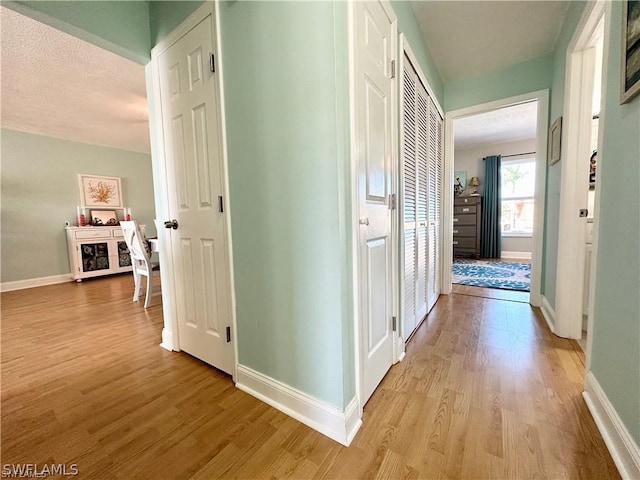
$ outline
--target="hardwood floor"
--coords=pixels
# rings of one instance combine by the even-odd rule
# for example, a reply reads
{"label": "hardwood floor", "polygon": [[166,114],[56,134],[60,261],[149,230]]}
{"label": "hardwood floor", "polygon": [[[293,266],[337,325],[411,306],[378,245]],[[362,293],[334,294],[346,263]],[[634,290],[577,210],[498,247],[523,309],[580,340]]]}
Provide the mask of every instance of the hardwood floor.
{"label": "hardwood floor", "polygon": [[583,479],[620,478],[581,396],[584,369],[582,352],[575,342],[551,335],[540,315],[526,304],[455,294],[442,298],[409,343],[405,360],[392,368],[365,407],[362,428],[348,449],[235,388],[229,377],[185,354],[168,352],[159,347],[163,314],[158,300],[147,310],[131,302],[132,278],[128,275],[2,293],[2,463],[77,464],[80,479],[344,478]]}

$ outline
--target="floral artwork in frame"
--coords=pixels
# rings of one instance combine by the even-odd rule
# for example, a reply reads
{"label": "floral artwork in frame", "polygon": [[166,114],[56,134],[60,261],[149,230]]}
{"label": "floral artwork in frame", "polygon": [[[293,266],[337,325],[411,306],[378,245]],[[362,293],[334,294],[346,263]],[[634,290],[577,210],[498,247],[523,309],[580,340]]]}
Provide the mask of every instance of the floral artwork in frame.
{"label": "floral artwork in frame", "polygon": [[79,174],[79,181],[82,206],[86,207],[111,208],[123,208],[123,202],[121,192],[121,180],[119,177],[99,176],[95,175]]}

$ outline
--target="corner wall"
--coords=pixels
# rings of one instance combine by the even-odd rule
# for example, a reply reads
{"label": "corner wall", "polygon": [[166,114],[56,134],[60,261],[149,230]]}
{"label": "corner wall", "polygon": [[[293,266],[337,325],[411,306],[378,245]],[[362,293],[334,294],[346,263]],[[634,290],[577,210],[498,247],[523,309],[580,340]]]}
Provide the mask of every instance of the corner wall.
{"label": "corner wall", "polygon": [[239,363],[271,378],[342,409],[355,395],[353,372],[353,339],[345,338],[343,328],[353,329],[353,319],[347,312],[352,300],[348,258],[346,194],[341,183],[349,167],[347,126],[348,112],[346,2],[229,2],[220,5],[228,150]]}
{"label": "corner wall", "polygon": [[147,1],[61,0],[56,1],[36,0],[22,0],[20,1],[4,1],[2,4],[21,13],[81,39],[141,64],[147,64],[150,60],[149,6]]}

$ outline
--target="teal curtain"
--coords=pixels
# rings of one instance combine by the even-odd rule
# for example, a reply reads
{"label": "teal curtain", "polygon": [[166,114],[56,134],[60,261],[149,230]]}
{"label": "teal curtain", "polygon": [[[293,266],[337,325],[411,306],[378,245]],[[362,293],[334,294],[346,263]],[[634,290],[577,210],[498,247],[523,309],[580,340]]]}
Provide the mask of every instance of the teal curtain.
{"label": "teal curtain", "polygon": [[489,156],[484,158],[485,165],[484,196],[482,208],[481,231],[481,258],[500,258],[501,254],[501,190],[501,155],[496,156]]}

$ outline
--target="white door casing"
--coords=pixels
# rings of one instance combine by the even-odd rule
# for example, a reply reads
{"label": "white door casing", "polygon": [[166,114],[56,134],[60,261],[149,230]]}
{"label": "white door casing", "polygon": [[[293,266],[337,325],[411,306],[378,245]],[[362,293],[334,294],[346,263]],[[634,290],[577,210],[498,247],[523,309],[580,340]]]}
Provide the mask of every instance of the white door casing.
{"label": "white door casing", "polygon": [[393,78],[396,52],[396,24],[392,9],[379,2],[353,2],[354,49],[355,61],[354,71],[356,166],[358,239],[357,248],[358,265],[359,343],[361,376],[360,381],[360,404],[364,405],[391,366],[394,360],[394,341],[397,336],[392,329],[393,299],[393,270],[395,250],[392,231],[392,212],[389,204],[394,186],[393,178],[395,157],[394,138],[395,82]]}
{"label": "white door casing", "polygon": [[161,132],[166,184],[167,210],[165,220],[177,220],[178,229],[164,230],[165,240],[164,247],[169,249],[173,273],[170,289],[172,294],[180,349],[228,373],[233,373],[234,365],[233,345],[228,336],[232,320],[230,258],[227,227],[227,215],[224,211],[226,178],[222,129],[219,80],[210,69],[210,53],[215,53],[214,16],[212,10],[195,27],[185,32],[174,42],[152,53],[158,80],[157,85],[162,128]]}
{"label": "white door casing", "polygon": [[534,198],[534,208],[533,247],[531,261],[532,265],[529,303],[533,306],[541,307],[542,301],[541,289],[542,271],[542,258],[544,230],[545,192],[546,188],[547,144],[549,93],[547,89],[463,108],[447,112],[444,131],[445,145],[443,181],[442,192],[443,196],[442,213],[442,275],[441,286],[443,294],[449,294],[452,290],[452,253],[453,183],[454,159],[454,126],[455,120],[469,116],[487,112],[509,106],[533,101],[537,101],[536,150],[536,182]]}
{"label": "white door casing", "polygon": [[[592,115],[592,103],[594,84],[595,58],[594,36],[605,13],[605,2],[593,2],[586,6],[567,51],[565,83],[565,100],[563,113],[562,160],[560,165],[561,171],[557,274],[556,278],[555,327],[554,333],[562,337],[578,339],[582,337],[582,303],[584,294],[583,281],[585,275],[586,219],[578,216],[579,209],[587,207],[587,181],[581,182],[588,174],[588,159],[591,153]],[[591,263],[591,278],[595,280],[597,246],[594,238]],[[596,181],[595,210],[599,210],[599,185]],[[590,364],[590,340],[588,335],[586,364]],[[594,231],[597,237],[598,214],[594,218]],[[600,132],[605,121],[603,116],[600,120]]]}

